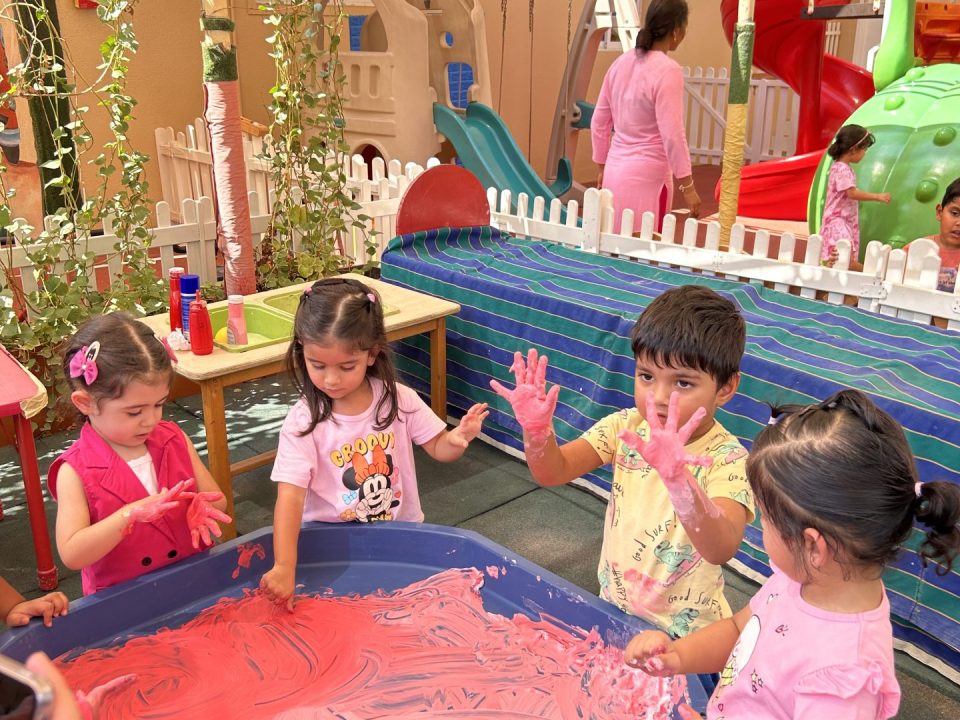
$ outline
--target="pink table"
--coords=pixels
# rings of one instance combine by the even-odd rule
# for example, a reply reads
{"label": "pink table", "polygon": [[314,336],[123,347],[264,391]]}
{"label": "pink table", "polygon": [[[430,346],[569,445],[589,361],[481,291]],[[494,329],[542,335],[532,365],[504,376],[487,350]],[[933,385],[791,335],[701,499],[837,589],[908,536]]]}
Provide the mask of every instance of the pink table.
{"label": "pink table", "polygon": [[39,589],[46,591],[55,589],[58,584],[58,574],[52,558],[51,543],[44,508],[44,504],[32,427],[29,418],[30,408],[43,408],[46,403],[46,393],[31,374],[16,361],[4,348],[0,347],[0,375],[3,379],[0,389],[0,417],[13,417],[16,448],[19,455],[37,564]]}

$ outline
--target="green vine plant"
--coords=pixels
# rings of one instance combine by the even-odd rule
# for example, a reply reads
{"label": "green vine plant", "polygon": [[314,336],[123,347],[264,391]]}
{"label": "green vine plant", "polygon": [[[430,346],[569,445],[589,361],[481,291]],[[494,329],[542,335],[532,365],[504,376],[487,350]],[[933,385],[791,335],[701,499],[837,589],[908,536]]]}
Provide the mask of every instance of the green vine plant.
{"label": "green vine plant", "polygon": [[[360,207],[348,192],[346,175],[341,161],[350,151],[343,138],[343,90],[345,79],[339,59],[339,48],[346,17],[342,0],[275,0],[258,5],[273,33],[267,38],[276,68],[276,83],[271,89],[271,125],[263,156],[270,164],[275,196],[269,224],[257,257],[258,282],[260,289],[271,289],[327,276],[355,266],[372,267],[377,247],[371,234],[365,233],[366,216],[358,214]],[[344,257],[344,237],[353,232],[363,233],[365,258]]]}
{"label": "green vine plant", "polygon": [[[96,14],[109,33],[100,48],[99,76],[81,89],[68,79],[68,69],[76,82],[83,82],[66,49],[47,0],[20,0],[1,4],[0,10],[17,28],[23,61],[8,71],[9,89],[0,99],[45,97],[69,103],[68,121],[45,129],[53,143],[52,157],[41,164],[47,178],[43,190],[58,189],[61,204],[40,229],[12,216],[11,201],[17,193],[4,176],[6,168],[0,165],[0,224],[25,252],[32,265],[37,290],[24,292],[13,266],[13,242],[0,249],[0,342],[46,385],[54,411],[46,413],[47,428],[63,414],[56,401],[69,393],[62,374],[61,345],[83,321],[95,315],[121,309],[143,316],[164,310],[167,291],[150,258],[150,203],[143,169],[149,157],[131,147],[127,134],[137,101],[126,91],[130,60],[139,47],[130,18],[137,0],[101,0]],[[85,118],[90,98],[108,111],[110,136],[95,157],[81,161],[96,151]],[[91,237],[105,232],[117,236],[112,252],[98,257],[91,249]],[[111,275],[108,287],[97,288],[97,267],[118,258],[123,272]],[[80,188],[77,168],[81,168],[88,183]],[[54,37],[56,45],[43,40]]]}

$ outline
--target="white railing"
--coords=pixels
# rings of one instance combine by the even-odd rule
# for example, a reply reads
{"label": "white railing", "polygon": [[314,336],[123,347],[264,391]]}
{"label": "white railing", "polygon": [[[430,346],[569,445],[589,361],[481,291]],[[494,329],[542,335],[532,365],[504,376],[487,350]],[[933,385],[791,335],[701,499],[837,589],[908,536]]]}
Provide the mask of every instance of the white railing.
{"label": "white railing", "polygon": [[[511,234],[552,241],[588,252],[697,271],[731,279],[762,282],[771,288],[813,299],[824,296],[828,304],[854,303],[863,309],[928,325],[933,317],[944,319],[949,329],[960,330],[960,284],[953,295],[936,290],[940,259],[933,241],[916,240],[909,254],[874,241],[867,245],[863,271],[849,270],[850,243],[842,240],[838,245],[840,256],[833,268],[820,265],[821,240],[816,234],[807,238],[803,262],[793,262],[797,239],[789,232],[780,236],[777,257],[768,257],[772,235],[764,229],[756,232],[751,253],[744,251],[745,226],[733,225],[728,249],[720,249],[720,226],[716,221],[706,224],[705,240],[697,237],[704,224],[690,218],[678,229],[676,215],[666,215],[660,237],[654,235],[654,215],[644,213],[638,233],[634,236],[635,218],[630,209],[623,212],[620,234],[612,233],[614,215],[612,193],[591,188],[584,194],[582,224],[560,222],[562,202],[554,198],[548,206],[543,198],[518,197],[516,214],[511,212],[511,191],[487,190],[491,211],[491,224]],[[577,218],[577,204],[572,201],[567,207],[567,218]]]}
{"label": "white railing", "polygon": [[[882,314],[928,325],[934,317],[943,320],[948,328],[960,331],[960,284],[953,295],[936,290],[940,261],[936,244],[928,240],[915,240],[909,254],[874,241],[867,244],[863,271],[850,271],[850,243],[839,242],[839,259],[832,269],[820,265],[820,237],[798,238],[787,232],[778,237],[765,230],[756,230],[749,252],[743,243],[750,233],[741,223],[733,226],[728,249],[720,249],[720,225],[688,219],[679,228],[677,215],[666,215],[660,235],[654,234],[654,215],[645,212],[636,235],[634,212],[623,211],[620,233],[614,233],[613,197],[609,190],[588,189],[584,195],[582,219],[578,203],[518,196],[517,213],[510,212],[511,192],[488,189],[492,225],[515,235],[556,242],[590,252],[699,271],[731,279],[762,282],[774,289],[834,304],[851,304]],[[378,262],[387,243],[396,235],[396,220],[401,198],[408,184],[425,170],[414,163],[385,165],[378,158],[369,168],[358,155],[350,161],[354,177],[372,176],[375,180],[356,180],[351,192],[361,208],[356,213],[367,218],[339,238],[340,254],[359,264],[366,260],[367,238],[376,238],[373,260]],[[169,204],[157,203],[158,227],[151,230],[151,250],[161,275],[176,263],[200,274],[203,282],[216,282],[216,228],[210,199],[184,200],[179,211],[186,222],[173,226]],[[101,258],[94,269],[98,288],[124,272],[108,225],[107,235],[90,238],[86,249]],[[22,247],[2,248],[2,262],[18,270],[23,288],[28,292],[36,288],[35,272]],[[254,247],[261,243],[271,216],[262,210],[260,195],[249,193]],[[793,260],[798,243],[806,243],[800,263]],[[186,253],[176,254],[173,245],[183,245]],[[770,246],[778,246],[777,256],[771,256]],[[565,206],[566,223],[559,222]],[[50,270],[62,275],[62,267]]]}
{"label": "white railing", "polygon": [[[197,118],[180,133],[169,127],[155,129],[155,135],[162,199],[171,207],[171,218],[174,223],[182,222],[180,211],[184,199],[198,200],[202,197],[214,198],[214,189],[211,151],[205,124],[202,118]],[[273,185],[269,162],[262,158],[267,127],[250,121],[242,120],[243,151],[247,174],[247,191],[257,193],[267,204],[260,209],[269,212]],[[347,187],[356,191],[363,180],[378,180],[383,177],[397,177],[405,173],[395,162],[387,169],[381,159],[375,158],[369,170],[360,156],[344,156],[340,160],[347,178]]]}
{"label": "white railing", "polygon": [[837,20],[827,22],[825,37],[825,54],[838,55],[839,48],[842,30],[841,26],[841,22]]}
{"label": "white railing", "polygon": [[[349,220],[348,230],[338,238],[338,250],[349,262],[360,265],[371,259],[377,263],[386,245],[396,234],[396,220],[401,196],[411,181],[425,169],[410,162],[404,167],[396,160],[387,167],[380,160],[368,169],[360,157],[352,159],[351,167],[360,177],[369,172],[377,180],[356,180],[349,189],[359,208]],[[150,253],[158,276],[165,277],[172,266],[177,265],[199,275],[202,283],[217,282],[217,264],[216,255],[217,233],[212,201],[205,196],[197,200],[188,198],[182,201],[177,214],[182,222],[172,223],[173,210],[167,202],[158,202],[156,206],[157,226],[151,229]],[[96,259],[86,270],[92,286],[102,290],[124,274],[122,259],[115,246],[119,241],[108,220],[102,234],[81,240],[83,247],[72,249],[76,257],[85,252],[92,253]],[[16,245],[0,248],[0,265],[9,270],[19,288],[27,294],[37,290],[40,272],[50,276],[67,276],[62,263],[69,258],[66,249],[61,256],[61,263],[38,272],[29,257],[30,237],[16,236]],[[249,192],[253,246],[259,247],[270,222],[270,213],[263,209],[267,200],[255,192]],[[372,257],[367,253],[371,237],[375,243]],[[7,283],[5,277],[0,274],[0,289]],[[46,220],[48,227],[57,220],[49,216]],[[174,246],[182,246],[180,253]]]}
{"label": "white railing", "polygon": [[[752,108],[745,146],[745,160],[750,163],[783,158],[793,154],[796,145],[799,98],[783,81],[758,74],[751,79],[750,104]],[[685,67],[685,128],[692,161],[696,164],[720,164],[723,156],[722,144],[726,121],[726,111],[730,80],[727,68]]]}

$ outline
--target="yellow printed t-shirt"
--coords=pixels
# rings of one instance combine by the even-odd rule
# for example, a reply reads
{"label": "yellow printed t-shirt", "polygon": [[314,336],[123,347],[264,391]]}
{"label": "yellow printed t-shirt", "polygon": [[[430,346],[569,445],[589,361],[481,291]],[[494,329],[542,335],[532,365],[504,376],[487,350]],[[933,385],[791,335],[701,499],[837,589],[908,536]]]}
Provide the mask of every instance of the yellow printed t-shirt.
{"label": "yellow printed t-shirt", "polygon": [[[676,638],[732,614],[723,593],[724,583],[721,568],[702,559],[677,517],[666,489],[657,472],[635,451],[617,438],[622,430],[629,429],[649,439],[649,427],[636,409],[626,409],[602,419],[582,436],[597,451],[604,463],[614,463],[613,482],[605,519],[603,545],[598,570],[601,597],[623,610],[657,624]],[[694,476],[709,497],[731,498],[748,509],[748,522],[753,516],[753,497],[746,478],[745,465],[748,451],[718,421],[709,431],[685,447],[688,454],[713,456],[714,462],[710,468],[691,467]]]}

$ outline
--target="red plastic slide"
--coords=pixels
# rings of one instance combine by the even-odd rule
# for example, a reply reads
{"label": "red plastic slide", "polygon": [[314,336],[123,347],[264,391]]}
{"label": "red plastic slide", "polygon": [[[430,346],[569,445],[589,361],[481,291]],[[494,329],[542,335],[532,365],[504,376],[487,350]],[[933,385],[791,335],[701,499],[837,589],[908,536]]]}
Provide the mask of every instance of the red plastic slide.
{"label": "red plastic slide", "polygon": [[[808,192],[821,156],[835,133],[857,107],[874,94],[872,75],[864,69],[824,53],[826,21],[802,19],[801,14],[807,7],[807,0],[756,0],[755,17],[756,33],[753,62],[756,67],[783,80],[800,95],[796,156],[784,160],[763,162],[743,168],[738,213],[745,216],[790,220],[806,220]],[[730,40],[737,18],[738,0],[720,0],[724,31]],[[821,2],[817,5],[848,4],[846,0],[839,2]]]}

